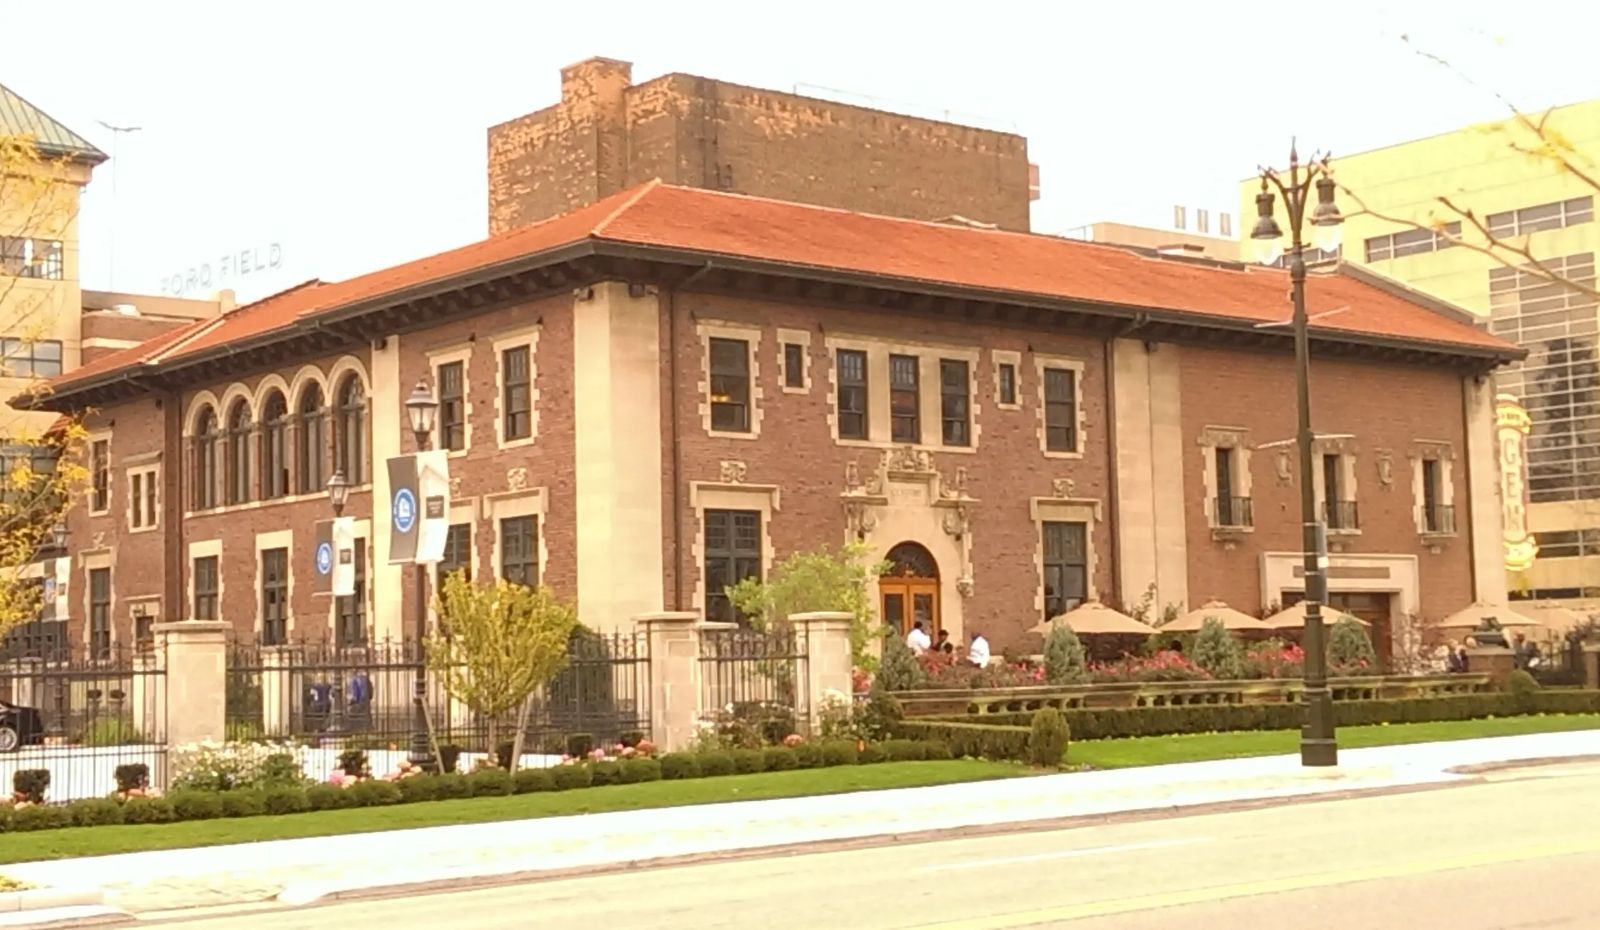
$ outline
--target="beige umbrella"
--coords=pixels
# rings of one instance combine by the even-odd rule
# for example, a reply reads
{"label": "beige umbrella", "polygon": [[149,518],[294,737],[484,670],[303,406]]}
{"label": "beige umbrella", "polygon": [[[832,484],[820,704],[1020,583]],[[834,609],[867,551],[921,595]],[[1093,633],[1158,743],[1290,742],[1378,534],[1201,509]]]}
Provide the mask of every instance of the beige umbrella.
{"label": "beige umbrella", "polygon": [[1183,615],[1160,628],[1161,633],[1199,632],[1208,619],[1214,619],[1220,622],[1226,630],[1237,632],[1259,632],[1268,631],[1272,629],[1263,621],[1232,608],[1219,600],[1212,600],[1202,606]]}
{"label": "beige umbrella", "polygon": [[[1279,630],[1304,628],[1306,620],[1306,602],[1302,601],[1269,617],[1264,621],[1268,626]],[[1321,613],[1324,624],[1330,626],[1345,618],[1352,619],[1364,627],[1371,626],[1368,622],[1345,612],[1323,605]]]}
{"label": "beige umbrella", "polygon": [[1483,626],[1486,620],[1496,621],[1501,628],[1539,626],[1539,622],[1514,612],[1507,606],[1497,606],[1480,602],[1477,602],[1450,615],[1437,625],[1442,629],[1477,629]]}
{"label": "beige umbrella", "polygon": [[1155,632],[1154,628],[1138,620],[1095,601],[1088,601],[1050,621],[1037,624],[1031,632],[1048,633],[1055,622],[1062,622],[1078,635],[1132,635],[1147,636]]}
{"label": "beige umbrella", "polygon": [[1563,633],[1574,628],[1586,619],[1583,614],[1561,605],[1550,602],[1540,602],[1522,609],[1522,615],[1536,620],[1553,632]]}

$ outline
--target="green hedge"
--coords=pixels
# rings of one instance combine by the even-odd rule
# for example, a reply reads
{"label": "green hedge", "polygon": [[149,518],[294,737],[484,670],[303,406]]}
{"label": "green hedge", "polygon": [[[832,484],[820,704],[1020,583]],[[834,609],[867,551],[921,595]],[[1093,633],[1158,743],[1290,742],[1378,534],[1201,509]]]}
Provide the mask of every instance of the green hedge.
{"label": "green hedge", "polygon": [[[1072,709],[1063,712],[1074,740],[1084,740],[1206,732],[1298,729],[1303,721],[1303,704],[1221,704],[1132,708]],[[1344,726],[1451,721],[1537,714],[1577,714],[1600,713],[1600,691],[1548,690],[1528,694],[1480,693],[1423,698],[1334,702],[1336,725]],[[961,754],[956,737],[944,735],[937,727],[979,727],[986,735],[976,736],[969,734],[968,738],[993,741],[1004,747],[1017,737],[1011,732],[1031,725],[1032,712],[974,716],[909,719],[902,727],[906,735],[937,734]],[[912,725],[933,729],[905,730]],[[993,729],[1010,735],[988,734]]]}
{"label": "green hedge", "polygon": [[1028,747],[1031,730],[1029,726],[1009,725],[996,725],[963,721],[914,719],[903,721],[894,728],[898,737],[923,741],[932,741],[945,744],[955,757],[970,757],[1009,761],[1022,761],[1028,759]]}

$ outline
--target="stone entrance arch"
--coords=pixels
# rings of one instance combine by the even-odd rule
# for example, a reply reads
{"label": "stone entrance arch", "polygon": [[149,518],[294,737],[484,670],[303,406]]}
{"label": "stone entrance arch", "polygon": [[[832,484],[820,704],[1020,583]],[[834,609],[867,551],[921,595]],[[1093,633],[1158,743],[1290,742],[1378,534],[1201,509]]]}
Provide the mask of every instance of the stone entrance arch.
{"label": "stone entrance arch", "polygon": [[888,553],[889,570],[879,579],[880,603],[880,616],[886,624],[904,636],[919,620],[931,638],[941,627],[940,618],[940,582],[937,562],[927,548],[914,541],[906,541],[893,546]]}

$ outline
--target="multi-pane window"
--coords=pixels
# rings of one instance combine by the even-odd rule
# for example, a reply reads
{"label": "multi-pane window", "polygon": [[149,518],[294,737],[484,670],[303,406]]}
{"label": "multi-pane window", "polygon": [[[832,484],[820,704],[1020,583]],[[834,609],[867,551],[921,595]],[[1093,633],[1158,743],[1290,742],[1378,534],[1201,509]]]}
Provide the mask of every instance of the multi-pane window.
{"label": "multi-pane window", "polygon": [[532,393],[531,348],[528,344],[507,349],[502,354],[502,377],[503,381],[502,414],[503,439],[507,441],[527,439],[532,436]]}
{"label": "multi-pane window", "polygon": [[142,469],[129,473],[129,524],[131,529],[142,529],[154,527],[158,523],[157,500],[158,471],[154,469]]}
{"label": "multi-pane window", "polygon": [[341,647],[361,645],[366,642],[367,620],[367,594],[366,539],[356,537],[353,548],[354,595],[337,597],[335,607],[335,634],[336,644]]}
{"label": "multi-pane window", "polygon": [[336,435],[338,469],[343,471],[346,481],[352,486],[364,484],[367,480],[366,451],[366,402],[364,388],[358,376],[350,375],[345,378],[337,394],[338,416]]}
{"label": "multi-pane window", "polygon": [[439,387],[439,440],[441,448],[452,451],[458,451],[466,448],[465,362],[457,361],[440,365],[437,370],[437,380]]}
{"label": "multi-pane window", "polygon": [[1412,255],[1429,253],[1452,247],[1462,234],[1461,222],[1452,222],[1443,225],[1440,229],[1413,229],[1365,239],[1366,262],[1373,262]]}
{"label": "multi-pane window", "polygon": [[1600,319],[1593,291],[1596,279],[1593,253],[1543,259],[1540,264],[1549,272],[1579,287],[1549,280],[1546,274],[1534,269],[1496,268],[1489,271],[1490,332],[1529,350],[1527,357],[1496,370],[1496,390],[1521,397],[1532,422],[1527,448],[1529,498],[1535,503],[1600,498]]}
{"label": "multi-pane window", "polygon": [[472,575],[471,552],[471,524],[451,524],[448,529],[442,557],[436,567],[436,588],[442,590],[445,579],[456,571],[464,572],[466,579],[470,580]]}
{"label": "multi-pane window", "polygon": [[967,446],[971,444],[970,392],[969,365],[965,360],[940,360],[941,415],[943,444],[949,446]]}
{"label": "multi-pane window", "polygon": [[720,432],[751,432],[750,402],[751,392],[749,357],[749,343],[745,340],[713,337],[709,340],[710,368],[710,409],[711,429]]}
{"label": "multi-pane window", "polygon": [[89,643],[92,659],[99,661],[109,660],[111,654],[112,633],[111,626],[111,573],[109,568],[97,568],[89,570]]}
{"label": "multi-pane window", "polygon": [[500,524],[500,577],[504,580],[535,588],[539,583],[538,561],[537,519],[531,515],[501,519]]}
{"label": "multi-pane window", "polygon": [[804,387],[805,347],[798,343],[785,343],[783,347],[783,374],[785,387],[798,389]]}
{"label": "multi-pane window", "polygon": [[1043,522],[1041,526],[1043,554],[1044,620],[1048,621],[1083,603],[1087,597],[1087,551],[1086,524],[1079,522]]}
{"label": "multi-pane window", "polygon": [[1600,556],[1600,530],[1594,529],[1564,531],[1536,533],[1539,559],[1558,559]]}
{"label": "multi-pane window", "polygon": [[219,560],[218,556],[207,556],[194,559],[192,570],[193,600],[192,620],[218,620],[219,595],[220,591]]}
{"label": "multi-pane window", "polygon": [[1568,227],[1593,221],[1594,212],[1592,195],[1577,198],[1527,207],[1517,210],[1487,215],[1485,224],[1491,236],[1500,237],[1524,235],[1539,231]]}
{"label": "multi-pane window", "polygon": [[998,403],[1006,405],[1014,405],[1018,404],[1017,395],[1017,368],[1015,364],[1007,362],[998,364]]}
{"label": "multi-pane window", "polygon": [[275,499],[287,496],[289,487],[288,440],[289,419],[286,399],[282,393],[275,391],[268,396],[263,408],[261,443],[261,495],[263,499]]}
{"label": "multi-pane window", "polygon": [[1217,496],[1214,509],[1216,526],[1226,528],[1249,527],[1253,525],[1251,501],[1240,494],[1240,481],[1237,471],[1239,456],[1237,449],[1231,446],[1218,446],[1214,452],[1214,458]]}
{"label": "multi-pane window", "polygon": [[198,510],[216,507],[219,483],[218,464],[218,449],[220,434],[215,409],[206,406],[199,414],[192,442],[193,465],[192,470],[193,508]]}
{"label": "multi-pane window", "polygon": [[98,513],[108,511],[110,504],[110,469],[109,440],[93,440],[91,447],[91,511]]}
{"label": "multi-pane window", "polygon": [[916,356],[889,355],[891,434],[893,441],[903,443],[921,443],[919,373],[920,361]]}
{"label": "multi-pane window", "polygon": [[326,412],[322,392],[317,384],[308,384],[303,391],[297,408],[296,457],[297,489],[300,494],[320,493],[325,487]]}
{"label": "multi-pane window", "polygon": [[[1439,534],[1450,534],[1455,532],[1453,508],[1443,503],[1444,494],[1441,461],[1430,458],[1421,460],[1422,480],[1423,532]],[[1549,555],[1544,548],[1543,534],[1540,534],[1540,557]]]}
{"label": "multi-pane window", "polygon": [[[1336,261],[1342,258],[1342,245],[1330,250],[1314,246],[1303,246],[1301,256],[1303,263],[1309,266]],[[1292,266],[1293,259],[1292,252],[1287,252],[1275,259],[1272,266],[1286,269]]]}
{"label": "multi-pane window", "polygon": [[726,510],[705,510],[704,515],[704,568],[706,587],[706,619],[713,621],[728,622],[744,620],[728,598],[727,590],[747,578],[762,578],[761,515],[760,511]]}
{"label": "multi-pane window", "polygon": [[289,583],[288,550],[284,548],[261,550],[261,640],[264,645],[281,645],[286,644],[289,609]]}
{"label": "multi-pane window", "polygon": [[868,427],[867,356],[862,350],[839,349],[836,353],[838,432],[841,439],[868,439]]}
{"label": "multi-pane window", "polygon": [[1344,457],[1336,452],[1322,455],[1325,518],[1328,528],[1339,530],[1353,530],[1359,527],[1356,501],[1348,500],[1348,491],[1344,477]]}
{"label": "multi-pane window", "polygon": [[0,236],[0,275],[37,279],[60,280],[64,279],[63,241],[49,239],[11,236]]}
{"label": "multi-pane window", "polygon": [[35,340],[15,338],[0,339],[0,375],[19,378],[34,377],[53,377],[62,374],[62,343],[57,340]]}
{"label": "multi-pane window", "polygon": [[1046,449],[1052,452],[1078,452],[1077,405],[1077,388],[1075,371],[1063,368],[1047,368],[1043,371],[1045,408],[1044,412]]}
{"label": "multi-pane window", "polygon": [[226,502],[231,505],[243,503],[251,499],[250,450],[252,426],[249,407],[242,399],[234,404],[229,415],[227,427],[227,460]]}

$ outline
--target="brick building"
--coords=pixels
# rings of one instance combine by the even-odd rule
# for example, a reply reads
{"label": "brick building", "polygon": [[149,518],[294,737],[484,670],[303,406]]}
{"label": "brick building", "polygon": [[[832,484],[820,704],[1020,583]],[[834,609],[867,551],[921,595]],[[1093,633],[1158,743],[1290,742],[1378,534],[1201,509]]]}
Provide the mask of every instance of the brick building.
{"label": "brick building", "polygon": [[[307,284],[88,364],[57,382],[48,409],[90,412],[96,482],[70,520],[71,556],[58,564],[59,608],[74,638],[100,644],[137,638],[150,618],[221,618],[267,638],[397,636],[412,609],[402,567],[389,566],[386,457],[412,450],[402,401],[420,377],[433,381],[443,402],[435,443],[453,451],[449,567],[545,583],[577,597],[582,621],[605,630],[661,608],[729,612],[720,588],[797,550],[862,538],[897,568],[877,586],[885,616],[903,622],[922,615],[959,637],[979,629],[998,647],[1037,645],[1025,630],[1082,599],[1181,606],[1217,596],[1248,612],[1294,598],[1299,585],[1292,344],[1287,319],[1287,273],[1025,234],[876,216],[650,183],[541,224],[346,282]],[[1439,304],[1364,272],[1340,269],[1311,275],[1318,496],[1330,504],[1334,599],[1385,623],[1504,597],[1489,371],[1518,352]],[[361,554],[360,597],[337,600],[312,592],[314,523],[332,515],[323,487],[336,467],[351,477]]]}
{"label": "brick building", "polygon": [[490,235],[557,216],[649,180],[880,214],[934,220],[957,216],[1014,230],[1028,230],[1033,184],[1023,136],[676,73],[633,85],[630,63],[593,57],[561,70],[561,100],[552,106],[490,128],[488,142]]}

